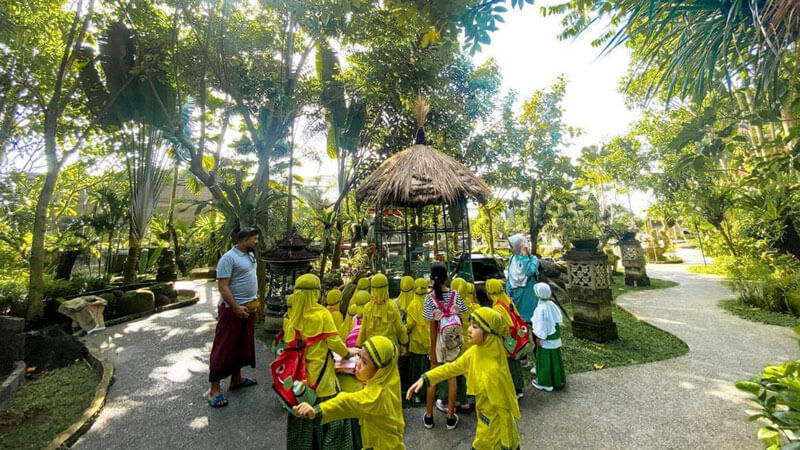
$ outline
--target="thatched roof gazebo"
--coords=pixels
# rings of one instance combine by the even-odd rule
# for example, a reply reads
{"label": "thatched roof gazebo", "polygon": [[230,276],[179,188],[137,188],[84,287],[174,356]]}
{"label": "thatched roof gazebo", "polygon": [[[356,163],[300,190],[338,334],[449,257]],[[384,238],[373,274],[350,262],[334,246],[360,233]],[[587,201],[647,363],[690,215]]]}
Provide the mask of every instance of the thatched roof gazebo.
{"label": "thatched roof gazebo", "polygon": [[472,281],[471,250],[471,239],[467,206],[468,199],[484,203],[489,199],[490,191],[485,182],[460,162],[426,144],[422,124],[428,109],[424,101],[418,100],[416,113],[419,127],[414,145],[393,155],[379,166],[356,191],[356,200],[374,205],[375,215],[373,234],[376,251],[372,269],[392,275],[401,272],[419,277],[427,274],[433,259],[447,262],[451,273]]}
{"label": "thatched roof gazebo", "polygon": [[485,182],[462,164],[450,157],[427,145],[416,144],[395,154],[381,164],[378,169],[369,176],[356,192],[356,197],[359,202],[366,201],[375,204],[403,207],[418,207],[437,204],[443,205],[456,204],[468,197],[484,204],[491,194]]}

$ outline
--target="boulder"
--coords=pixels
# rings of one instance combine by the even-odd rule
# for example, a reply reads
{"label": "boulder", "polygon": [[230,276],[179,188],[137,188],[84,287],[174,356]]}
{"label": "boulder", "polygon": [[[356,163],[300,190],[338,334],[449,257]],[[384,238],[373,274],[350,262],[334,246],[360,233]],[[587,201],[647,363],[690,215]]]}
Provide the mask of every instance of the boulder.
{"label": "boulder", "polygon": [[118,300],[116,307],[116,316],[119,317],[151,311],[155,308],[155,296],[152,291],[145,289],[137,289],[139,290],[125,292],[120,300]]}

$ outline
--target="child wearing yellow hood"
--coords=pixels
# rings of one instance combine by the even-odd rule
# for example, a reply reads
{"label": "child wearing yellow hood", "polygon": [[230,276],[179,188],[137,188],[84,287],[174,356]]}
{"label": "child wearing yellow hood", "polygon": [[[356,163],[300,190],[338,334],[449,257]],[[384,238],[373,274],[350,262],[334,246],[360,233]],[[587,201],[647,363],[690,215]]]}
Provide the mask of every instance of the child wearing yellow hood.
{"label": "child wearing yellow hood", "polygon": [[367,291],[357,291],[351,303],[348,312],[348,318],[345,320],[340,328],[340,335],[349,348],[357,347],[357,341],[363,322],[364,307],[370,302],[371,297]]}
{"label": "child wearing yellow hood", "polygon": [[[513,313],[519,314],[514,304],[507,295],[501,282],[496,279],[489,279],[486,284],[487,293],[493,304],[493,309],[500,313],[507,325],[505,334],[508,335],[513,324],[510,311]],[[514,385],[518,398],[523,397],[523,391],[524,383],[522,366],[520,361],[509,356],[508,363]]]}
{"label": "child wearing yellow hood", "polygon": [[470,338],[473,345],[453,362],[444,364],[425,373],[406,393],[407,399],[424,387],[458,375],[466,375],[468,393],[476,397],[477,426],[472,447],[477,450],[515,449],[519,447],[519,434],[516,420],[521,417],[506,357],[506,351],[503,345],[503,336],[507,331],[506,323],[500,313],[487,307],[480,307],[470,315]]}
{"label": "child wearing yellow hood", "polygon": [[334,323],[337,329],[339,329],[343,322],[343,317],[340,311],[340,304],[342,297],[342,292],[338,289],[333,289],[327,292],[326,299],[326,307],[333,317]]}
{"label": "child wearing yellow hood", "polygon": [[[409,304],[407,314],[407,322],[406,326],[409,337],[409,380],[414,381],[420,377],[425,372],[430,369],[430,327],[429,323],[422,315],[425,299],[429,292],[427,279],[419,278],[414,281],[414,296]],[[412,399],[412,403],[421,403],[421,399],[415,395]]]}
{"label": "child wearing yellow hood", "polygon": [[390,339],[382,336],[376,336],[366,340],[360,353],[360,358],[356,370],[356,375],[365,385],[361,391],[351,393],[343,392],[334,397],[315,406],[305,403],[295,406],[294,411],[299,416],[319,420],[324,424],[350,418],[359,418],[363,448],[378,450],[390,450],[405,449],[403,438],[405,426],[403,415],[399,377],[397,367],[397,359],[399,355],[397,348]]}
{"label": "child wearing yellow hood", "polygon": [[[296,279],[294,292],[291,297],[291,307],[288,311],[288,316],[284,326],[286,343],[292,342],[296,338],[307,339],[321,335],[325,338],[307,347],[305,351],[305,358],[307,370],[307,380],[311,381],[320,380],[314,390],[319,402],[335,395],[339,390],[333,359],[329,352],[334,352],[345,358],[350,358],[350,352],[342,341],[335,326],[331,314],[318,301],[321,295],[319,278],[312,274],[306,274]],[[311,450],[315,448],[330,449],[351,449],[353,445],[350,422],[345,420],[335,422],[324,427],[320,421],[306,421],[289,414],[287,420],[287,448],[302,450]],[[318,446],[313,445],[316,439]]]}
{"label": "child wearing yellow hood", "polygon": [[371,300],[364,308],[363,319],[356,345],[360,348],[367,339],[377,336],[384,336],[390,339],[394,345],[400,349],[402,355],[404,348],[408,346],[408,337],[405,326],[401,320],[400,313],[395,303],[389,300],[388,281],[384,274],[375,274],[371,280]]}
{"label": "child wearing yellow hood", "polygon": [[409,302],[410,303],[413,298],[414,294],[414,278],[410,276],[403,276],[400,282],[400,292],[396,300],[396,303],[401,313],[401,318],[405,324]]}

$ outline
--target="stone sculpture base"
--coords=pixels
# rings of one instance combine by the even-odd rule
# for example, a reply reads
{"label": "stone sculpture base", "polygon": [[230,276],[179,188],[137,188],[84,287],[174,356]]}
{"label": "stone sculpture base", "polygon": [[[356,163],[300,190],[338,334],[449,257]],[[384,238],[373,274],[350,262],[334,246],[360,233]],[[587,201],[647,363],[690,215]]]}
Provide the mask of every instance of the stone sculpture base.
{"label": "stone sculpture base", "polygon": [[618,336],[616,324],[613,322],[611,302],[612,298],[611,290],[607,288],[595,289],[568,288],[573,308],[573,317],[572,328],[573,336],[598,342],[605,342],[616,339]]}

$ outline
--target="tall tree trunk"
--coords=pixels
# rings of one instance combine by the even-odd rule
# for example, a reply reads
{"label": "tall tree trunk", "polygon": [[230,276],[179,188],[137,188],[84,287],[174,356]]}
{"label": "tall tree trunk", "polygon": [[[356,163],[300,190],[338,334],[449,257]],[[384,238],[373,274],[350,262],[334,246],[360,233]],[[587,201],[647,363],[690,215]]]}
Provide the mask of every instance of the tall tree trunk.
{"label": "tall tree trunk", "polygon": [[324,243],[323,248],[320,265],[320,276],[319,274],[320,279],[322,279],[325,273],[325,272],[327,261],[329,245],[327,238]]}
{"label": "tall tree trunk", "polygon": [[132,229],[129,232],[129,249],[123,272],[124,284],[133,284],[136,280],[138,269],[138,263],[141,250],[141,242]]}
{"label": "tall tree trunk", "polygon": [[341,265],[341,258],[343,239],[343,222],[341,216],[341,212],[340,210],[336,223],[335,227],[337,231],[337,238],[334,244],[334,250],[333,252],[331,269],[336,270],[340,269]]}
{"label": "tall tree trunk", "polygon": [[30,257],[30,267],[26,319],[30,322],[35,322],[43,316],[44,310],[44,279],[45,237],[47,226],[47,210],[52,199],[59,172],[59,165],[56,160],[56,144],[55,139],[56,129],[55,118],[48,121],[46,117],[45,136],[45,150],[47,158],[47,171],[44,184],[40,192],[35,210]]}
{"label": "tall tree trunk", "polygon": [[489,220],[488,222],[489,232],[488,243],[490,255],[494,255],[495,252],[494,247],[494,239],[493,222],[491,214],[488,215]]}
{"label": "tall tree trunk", "polygon": [[541,229],[541,225],[536,214],[536,207],[537,195],[536,191],[537,187],[537,181],[535,177],[531,177],[531,188],[528,208],[530,241],[531,245],[530,250],[533,254],[537,252],[539,234]]}

